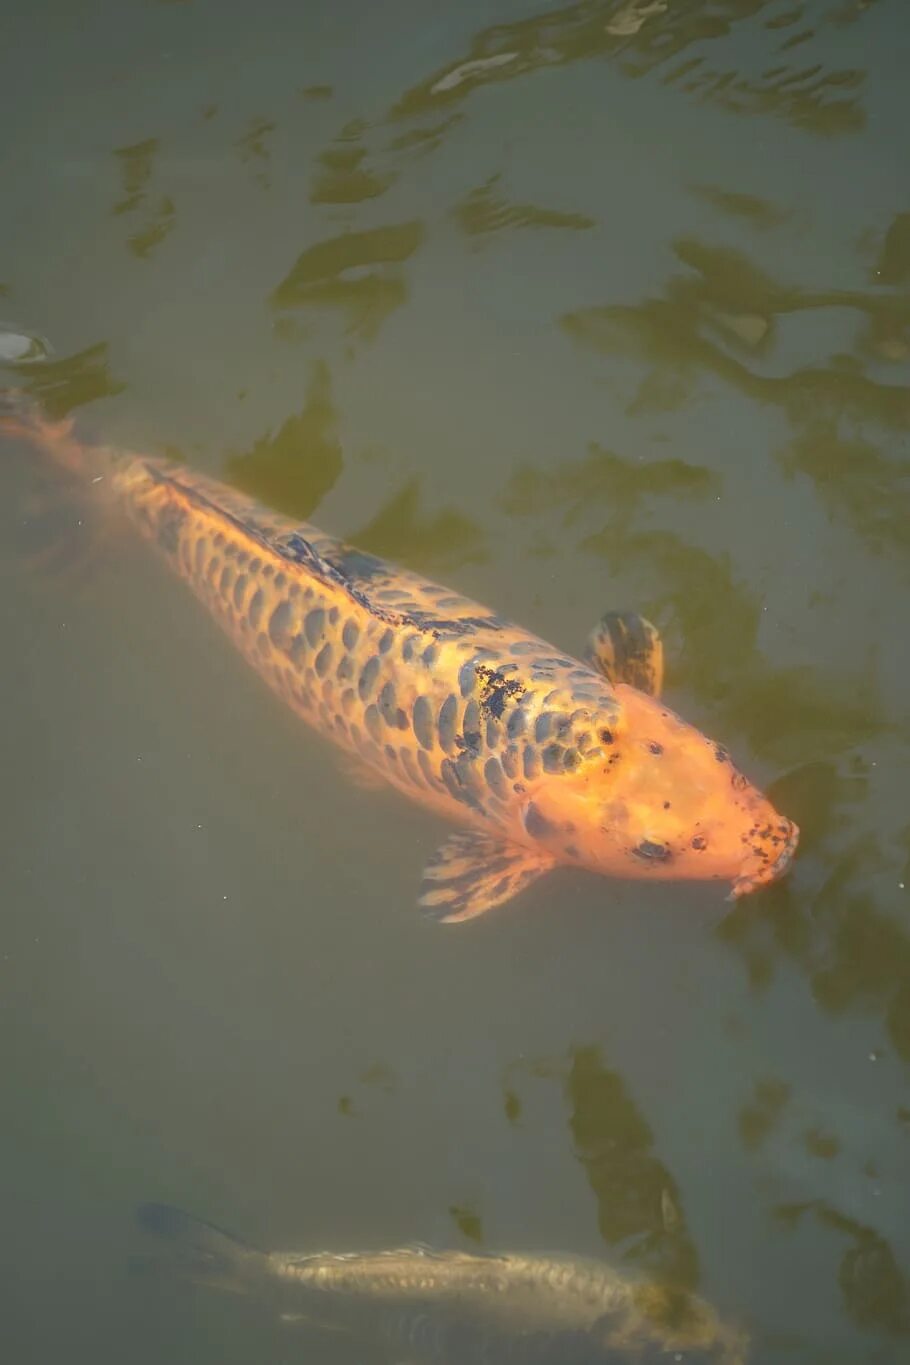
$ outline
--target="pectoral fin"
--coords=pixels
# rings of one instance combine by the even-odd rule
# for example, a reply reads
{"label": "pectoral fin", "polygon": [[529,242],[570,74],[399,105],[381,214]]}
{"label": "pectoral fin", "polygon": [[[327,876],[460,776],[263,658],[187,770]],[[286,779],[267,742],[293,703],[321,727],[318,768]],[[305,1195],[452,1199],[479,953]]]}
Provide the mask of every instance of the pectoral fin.
{"label": "pectoral fin", "polygon": [[607,613],[589,637],[586,654],[589,662],[612,683],[623,682],[655,698],[660,696],[663,682],[663,645],[657,629],[638,613]]}
{"label": "pectoral fin", "polygon": [[480,833],[459,831],[451,835],[427,863],[418,903],[429,917],[442,922],[456,922],[471,919],[511,898],[555,865],[552,859],[524,846],[503,841]]}

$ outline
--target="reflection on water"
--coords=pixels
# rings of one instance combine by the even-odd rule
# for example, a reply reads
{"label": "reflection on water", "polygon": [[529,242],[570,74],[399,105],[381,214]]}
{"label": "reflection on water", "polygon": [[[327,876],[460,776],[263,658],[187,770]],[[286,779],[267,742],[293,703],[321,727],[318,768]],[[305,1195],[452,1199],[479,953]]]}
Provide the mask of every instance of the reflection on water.
{"label": "reflection on water", "polygon": [[[775,116],[816,134],[828,136],[858,132],[865,126],[865,113],[860,99],[865,73],[854,67],[826,71],[820,62],[812,60],[812,42],[819,27],[833,20],[830,14],[797,35],[778,34],[774,23],[777,0],[699,0],[683,5],[656,0],[582,0],[541,15],[484,29],[473,36],[469,50],[407,91],[392,108],[393,119],[421,115],[467,97],[478,86],[509,81],[547,67],[598,58],[614,60],[619,71],[634,78],[661,71],[665,82],[728,113]],[[740,25],[748,35],[749,45],[734,42]],[[780,57],[798,44],[795,60]],[[749,52],[747,63],[738,68],[743,52]],[[770,23],[761,24],[762,13],[772,15]],[[718,63],[709,60],[718,48]]]}
{"label": "reflection on water", "polygon": [[859,1326],[881,1330],[895,1337],[910,1334],[910,1281],[900,1267],[888,1242],[873,1229],[841,1213],[822,1201],[809,1204],[783,1205],[774,1210],[782,1226],[795,1227],[808,1213],[813,1213],[821,1225],[848,1240],[848,1246],[841,1256],[838,1268],[838,1283],[847,1311]]}
{"label": "reflection on water", "polygon": [[573,1048],[565,1087],[571,1110],[570,1125],[577,1159],[581,1162],[597,1202],[599,1231],[610,1247],[622,1247],[623,1259],[643,1268],[657,1280],[687,1290],[695,1290],[699,1280],[698,1253],[686,1226],[680,1193],[670,1172],[653,1152],[654,1136],[632,1099],[621,1076],[604,1065],[597,1047]]}
{"label": "reflection on water", "polygon": [[328,367],[322,362],[313,365],[305,406],[301,412],[286,419],[277,431],[260,437],[247,452],[229,457],[227,473],[233,485],[285,515],[305,520],[309,518],[338,480],[343,470],[342,446],[337,434],[337,412],[333,403]]}
{"label": "reflection on water", "polygon": [[910,480],[906,459],[890,457],[866,438],[841,436],[832,420],[808,421],[804,429],[777,457],[788,475],[799,473],[811,479],[831,518],[850,526],[875,553],[894,552],[910,567]]}
{"label": "reflection on water", "polygon": [[124,197],[115,204],[112,212],[116,215],[129,215],[132,222],[140,221],[143,225],[131,232],[127,239],[127,246],[134,255],[146,260],[168,235],[173,227],[176,212],[173,200],[168,196],[160,196],[150,206],[147,191],[153,176],[155,162],[160,150],[158,138],[153,138],[136,144],[116,149],[114,154],[118,159]]}
{"label": "reflection on water", "polygon": [[471,191],[455,206],[453,213],[461,229],[470,237],[478,237],[506,229],[537,228],[560,228],[578,231],[594,228],[596,221],[586,214],[561,212],[528,204],[514,204],[496,194],[496,190],[502,178],[500,174],[494,174],[482,185]]}
{"label": "reflection on water", "polygon": [[16,384],[32,398],[39,402],[49,417],[56,419],[62,418],[76,408],[125,391],[127,383],[116,380],[111,373],[108,344],[101,342],[61,359],[47,359],[38,367],[24,366],[20,369],[13,367]]}
{"label": "reflection on water", "polygon": [[693,193],[716,209],[731,217],[744,220],[752,226],[763,230],[778,226],[787,221],[789,215],[787,211],[765,199],[755,195],[725,189],[721,186],[707,185],[696,185],[691,188]]}
{"label": "reflection on water", "polygon": [[424,229],[418,220],[357,232],[347,232],[314,244],[303,251],[292,268],[271,295],[271,306],[277,310],[302,309],[335,309],[344,317],[346,333],[372,341],[389,315],[404,304],[407,298],[407,284],[398,267],[414,255],[423,240]]}
{"label": "reflection on water", "polygon": [[272,120],[261,117],[254,117],[250,122],[246,132],[235,142],[235,150],[240,161],[251,166],[257,182],[264,189],[269,188],[271,182],[269,170],[270,162],[270,152],[268,148],[268,140],[276,128],[276,123]]}
{"label": "reflection on water", "polygon": [[879,423],[892,431],[910,428],[910,390],[905,385],[885,384],[867,375],[854,357],[832,357],[827,366],[806,364],[785,375],[770,373],[767,363],[779,342],[780,320],[787,315],[833,308],[858,311],[868,319],[902,329],[910,323],[910,298],[844,290],[812,291],[779,285],[738,250],[710,246],[690,238],[677,238],[672,245],[678,260],[694,273],[671,276],[660,295],[633,305],[605,305],[566,314],[562,322],[573,340],[604,355],[631,355],[683,385],[691,398],[700,372],[714,374],[752,400],[778,405],[797,428],[824,415]]}
{"label": "reflection on water", "polygon": [[483,530],[458,509],[447,508],[428,514],[421,511],[420,480],[415,477],[393,494],[369,521],[351,535],[351,542],[368,552],[384,557],[394,556],[397,561],[412,569],[430,574],[447,572],[469,563],[479,563],[488,558]]}
{"label": "reflection on water", "polygon": [[910,213],[898,213],[893,219],[885,235],[872,276],[872,282],[881,285],[896,285],[910,282]]}
{"label": "reflection on water", "polygon": [[384,194],[394,181],[394,173],[376,174],[363,164],[368,150],[358,142],[365,128],[359,119],[343,129],[334,143],[317,157],[320,167],[312,182],[310,199],[313,204],[353,204],[376,198]]}

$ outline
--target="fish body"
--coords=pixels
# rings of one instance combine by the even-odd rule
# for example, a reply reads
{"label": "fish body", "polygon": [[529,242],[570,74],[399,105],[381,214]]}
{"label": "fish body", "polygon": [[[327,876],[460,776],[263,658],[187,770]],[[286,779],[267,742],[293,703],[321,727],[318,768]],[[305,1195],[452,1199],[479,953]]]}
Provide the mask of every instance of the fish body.
{"label": "fish body", "polygon": [[167,461],[81,443],[68,422],[54,425],[29,408],[7,425],[82,478],[94,497],[115,503],[165,556],[273,690],[374,782],[386,783],[460,827],[428,862],[421,903],[438,920],[465,920],[507,899],[543,873],[562,863],[617,877],[724,879],[738,896],[781,874],[790,861],[799,832],[734,768],[727,754],[645,690],[657,634],[620,668],[604,636],[594,638],[593,664],[576,659],[456,592],[334,539],[313,526],[284,519],[222,484]]}
{"label": "fish body", "polygon": [[699,1298],[627,1276],[594,1259],[514,1253],[471,1254],[416,1246],[391,1250],[343,1253],[262,1252],[168,1205],[151,1204],[138,1210],[143,1229],[174,1244],[174,1267],[192,1281],[257,1297],[287,1322],[343,1332],[391,1351],[394,1358],[436,1365],[606,1365],[620,1361],[654,1365],[676,1359],[691,1365],[740,1365],[745,1358],[745,1340]]}

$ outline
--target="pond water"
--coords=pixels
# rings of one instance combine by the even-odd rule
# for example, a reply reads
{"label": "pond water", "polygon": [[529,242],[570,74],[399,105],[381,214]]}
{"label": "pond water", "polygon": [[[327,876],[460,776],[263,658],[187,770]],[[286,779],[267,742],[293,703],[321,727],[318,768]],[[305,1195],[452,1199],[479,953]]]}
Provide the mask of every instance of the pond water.
{"label": "pond water", "polygon": [[275,701],[168,569],[122,529],[92,535],[22,443],[2,441],[3,906],[0,927],[3,1358],[16,1363],[371,1361],[342,1337],[295,1336],[234,1299],[154,1292],[127,1273],[137,1203],[163,1198],[271,1247],[447,1246],[565,1250],[634,1266],[699,1293],[751,1334],[756,1362],[895,1365],[910,1358],[910,814],[907,797],[910,537],[910,223],[908,17],[903,0],[429,0],[258,0],[7,0],[0,23],[0,310],[10,374],[92,439],[183,459],[279,508],[464,591],[574,654],[606,608],[644,610],[665,636],[670,704],[723,743],[803,833],[790,876],[731,907],[710,884],[623,884],[563,871],[474,923],[440,928],[415,910],[420,869],[447,832],[437,819],[389,793],[352,787],[325,744]]}

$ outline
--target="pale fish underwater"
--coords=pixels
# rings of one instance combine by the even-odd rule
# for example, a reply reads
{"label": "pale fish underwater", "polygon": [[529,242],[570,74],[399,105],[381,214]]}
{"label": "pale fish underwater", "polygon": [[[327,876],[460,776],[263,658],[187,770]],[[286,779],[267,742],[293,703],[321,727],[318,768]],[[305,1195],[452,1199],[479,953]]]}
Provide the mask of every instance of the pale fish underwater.
{"label": "pale fish underwater", "polygon": [[186,580],[246,658],[286,703],[343,750],[368,782],[386,783],[462,828],[448,837],[425,869],[421,903],[431,917],[448,922],[470,919],[503,902],[557,865],[571,865],[616,878],[729,880],[735,897],[780,877],[792,859],[799,833],[733,765],[725,748],[702,735],[659,700],[663,674],[662,645],[655,627],[633,613],[607,615],[588,641],[587,663],[569,656],[458,593],[273,513],[224,485],[161,459],[82,442],[69,421],[53,424],[15,394],[7,394],[0,429],[31,442],[77,480],[92,504],[122,510]]}
{"label": "pale fish underwater", "polygon": [[164,1204],[142,1205],[138,1222],[147,1232],[171,1242],[171,1255],[164,1261],[138,1257],[132,1264],[137,1272],[170,1272],[195,1283],[255,1297],[288,1324],[341,1332],[395,1360],[418,1365],[660,1365],[743,1365],[747,1358],[746,1339],[697,1297],[627,1276],[593,1259],[520,1253],[470,1254],[419,1247],[348,1253],[265,1253],[241,1242],[225,1232]]}

